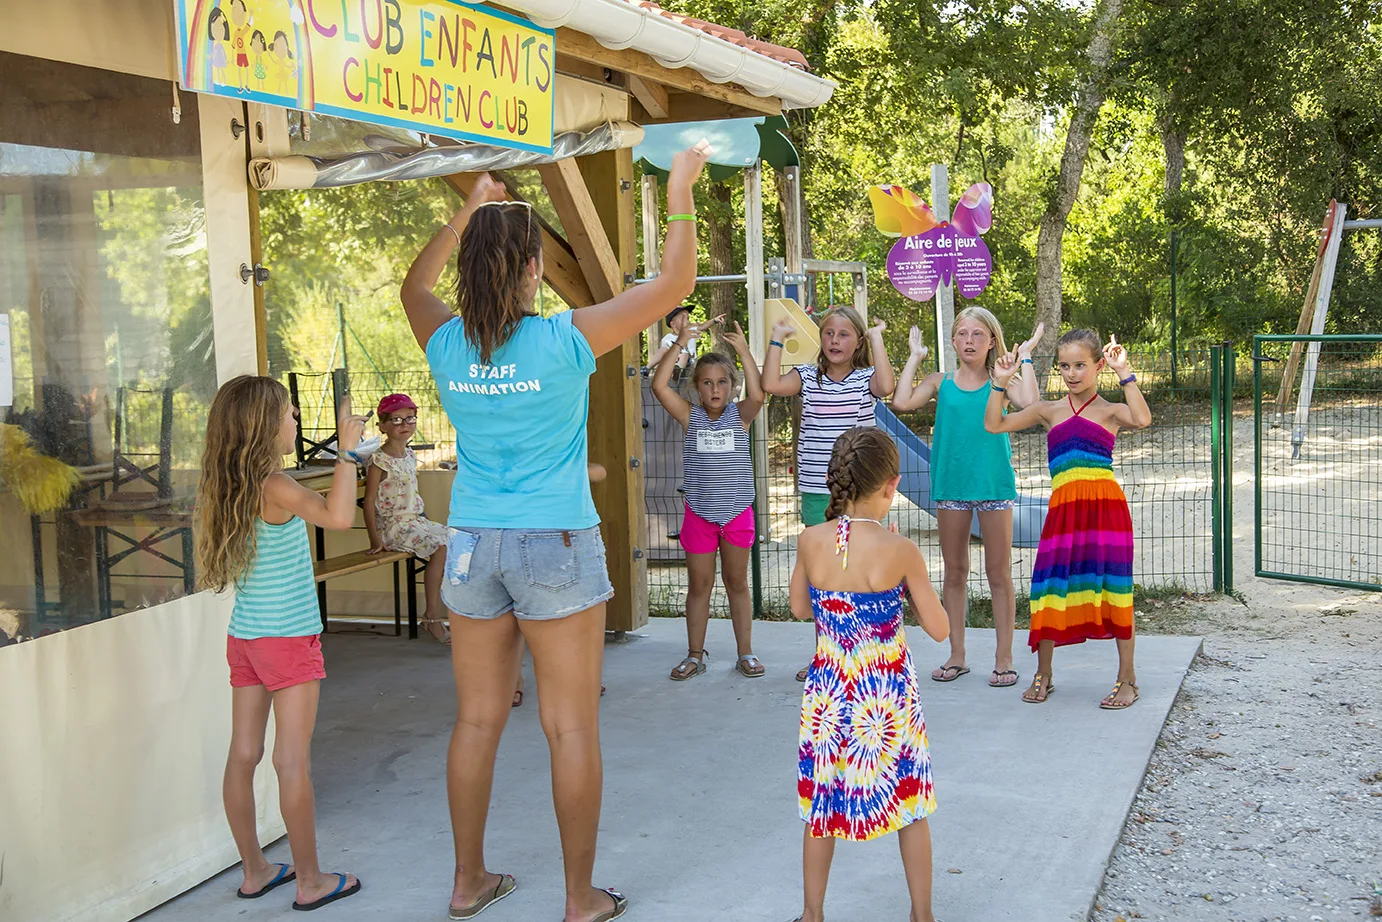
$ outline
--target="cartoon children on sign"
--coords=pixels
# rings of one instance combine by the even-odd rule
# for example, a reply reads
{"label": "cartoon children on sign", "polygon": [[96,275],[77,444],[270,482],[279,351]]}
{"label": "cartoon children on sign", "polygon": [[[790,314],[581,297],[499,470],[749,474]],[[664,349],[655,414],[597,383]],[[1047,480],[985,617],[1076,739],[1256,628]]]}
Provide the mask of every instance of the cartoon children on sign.
{"label": "cartoon children on sign", "polygon": [[895,288],[910,300],[925,301],[934,296],[940,286],[953,284],[964,297],[974,298],[987,286],[991,273],[991,256],[980,236],[992,226],[992,188],[986,183],[976,183],[967,190],[957,204],[950,223],[938,221],[929,206],[914,193],[897,185],[870,187],[869,194],[874,210],[876,227],[883,235],[901,237],[888,254],[887,273]]}
{"label": "cartoon children on sign", "polygon": [[267,48],[265,37],[262,31],[256,29],[251,36],[250,45],[254,58],[254,76],[258,84],[258,90],[262,92],[264,88],[264,82],[267,76],[264,58]]}
{"label": "cartoon children on sign", "polygon": [[235,28],[231,44],[235,55],[235,65],[237,72],[237,86],[243,91],[249,91],[249,37],[253,29],[246,5],[245,0],[230,0],[230,16]]}
{"label": "cartoon children on sign", "polygon": [[225,84],[228,59],[226,47],[231,39],[229,22],[224,11],[219,7],[213,7],[208,18],[208,55],[213,72],[213,81],[217,84]]}
{"label": "cartoon children on sign", "polygon": [[288,37],[284,31],[280,30],[275,33],[273,41],[269,46],[277,79],[275,91],[280,95],[296,95],[296,79],[298,72]]}

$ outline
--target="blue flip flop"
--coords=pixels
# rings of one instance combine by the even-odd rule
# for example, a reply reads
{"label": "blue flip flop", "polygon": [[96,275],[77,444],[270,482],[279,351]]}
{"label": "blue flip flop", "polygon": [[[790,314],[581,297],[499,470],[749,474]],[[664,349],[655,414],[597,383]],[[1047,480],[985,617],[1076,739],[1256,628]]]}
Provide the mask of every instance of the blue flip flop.
{"label": "blue flip flop", "polygon": [[289,870],[289,864],[275,864],[279,869],[278,874],[267,884],[259,890],[253,893],[247,893],[237,887],[236,896],[243,899],[256,899],[264,896],[272,890],[282,885],[296,880],[296,873]]}
{"label": "blue flip flop", "polygon": [[292,905],[293,910],[310,911],[318,909],[328,904],[352,895],[360,891],[361,883],[358,879],[353,886],[346,888],[347,874],[337,872],[333,872],[340,880],[336,888],[330,893],[310,903],[304,904],[294,901]]}

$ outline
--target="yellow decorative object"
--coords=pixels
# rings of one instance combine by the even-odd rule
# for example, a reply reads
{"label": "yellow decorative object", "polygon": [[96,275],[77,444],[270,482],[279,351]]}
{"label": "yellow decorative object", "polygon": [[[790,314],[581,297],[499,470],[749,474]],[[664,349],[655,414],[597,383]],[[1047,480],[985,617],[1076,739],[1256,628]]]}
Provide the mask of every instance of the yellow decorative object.
{"label": "yellow decorative object", "polygon": [[19,427],[8,424],[0,424],[0,484],[14,493],[29,513],[40,514],[56,511],[66,506],[69,498],[80,482],[80,475],[76,469],[56,459],[44,455],[33,448],[28,435]]}
{"label": "yellow decorative object", "polygon": [[770,331],[779,320],[784,320],[793,326],[794,330],[784,341],[781,364],[784,370],[798,365],[814,363],[819,353],[819,331],[814,320],[793,299],[766,299],[764,303],[764,328]]}

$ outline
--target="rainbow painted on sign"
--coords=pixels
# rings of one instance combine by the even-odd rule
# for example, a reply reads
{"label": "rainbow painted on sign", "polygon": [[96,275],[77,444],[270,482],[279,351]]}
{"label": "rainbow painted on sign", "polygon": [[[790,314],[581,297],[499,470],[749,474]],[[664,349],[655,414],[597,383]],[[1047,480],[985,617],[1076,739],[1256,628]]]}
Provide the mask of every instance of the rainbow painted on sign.
{"label": "rainbow painted on sign", "polygon": [[177,0],[180,82],[189,90],[272,104],[456,138],[550,153],[554,136],[555,34],[511,14],[449,0]]}

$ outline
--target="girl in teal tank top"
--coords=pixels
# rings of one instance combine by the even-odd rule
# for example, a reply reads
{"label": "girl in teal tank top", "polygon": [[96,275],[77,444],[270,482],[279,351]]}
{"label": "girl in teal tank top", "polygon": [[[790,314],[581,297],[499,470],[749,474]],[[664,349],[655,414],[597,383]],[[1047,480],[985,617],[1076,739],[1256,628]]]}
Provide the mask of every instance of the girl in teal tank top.
{"label": "girl in teal tank top", "polygon": [[[320,871],[316,852],[310,749],[324,667],[320,644],[321,623],[306,525],[343,530],[354,525],[358,476],[354,452],[363,429],[364,417],[351,415],[348,400],[337,425],[339,457],[327,495],[305,488],[282,471],[282,458],[293,450],[298,416],[286,388],[272,378],[243,375],[220,387],[210,407],[196,503],[195,530],[197,573],[203,589],[236,592],[226,645],[232,692],[232,736],[223,782],[224,810],[242,860],[243,881],[237,896],[254,899],[281,885],[296,882],[295,909],[310,910],[359,892],[361,883],[353,874]],[[274,765],[294,864],[269,864],[259,843],[253,780],[263,753],[269,711],[275,715]]]}
{"label": "girl in teal tank top", "polygon": [[[930,674],[933,680],[947,682],[967,674],[965,635],[972,516],[978,514],[994,615],[996,641],[995,664],[988,683],[994,687],[1013,687],[1019,679],[1012,665],[1012,646],[1015,627],[1015,596],[1011,572],[1011,551],[1016,490],[1009,438],[986,432],[983,417],[990,393],[991,369],[999,356],[1008,354],[999,321],[985,308],[971,307],[957,313],[951,332],[957,364],[955,372],[928,374],[919,385],[913,385],[920,363],[928,354],[919,328],[911,328],[911,355],[898,380],[892,403],[894,411],[918,410],[933,399],[937,401],[931,460],[931,495],[935,503],[943,562],[943,600],[950,622],[950,657]],[[1014,350],[1022,370],[1005,392],[1008,402],[1025,407],[1040,399],[1030,354],[1044,330],[1039,323],[1032,337]]]}

